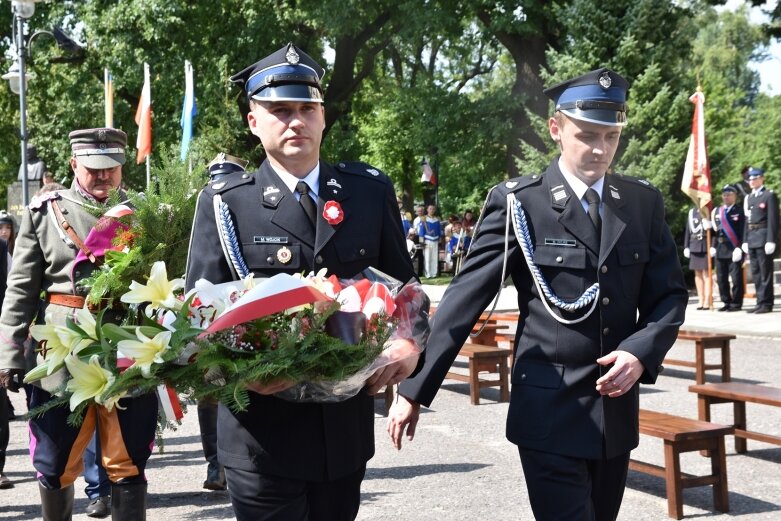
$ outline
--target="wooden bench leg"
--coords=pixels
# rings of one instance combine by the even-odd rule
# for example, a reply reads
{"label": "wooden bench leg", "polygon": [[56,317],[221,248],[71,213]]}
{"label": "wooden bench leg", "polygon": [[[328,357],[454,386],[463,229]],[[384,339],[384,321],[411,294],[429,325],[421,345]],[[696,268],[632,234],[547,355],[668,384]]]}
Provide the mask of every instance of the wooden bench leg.
{"label": "wooden bench leg", "polygon": [[705,349],[702,341],[696,341],[695,350],[696,363],[695,374],[695,379],[697,384],[701,384],[705,383],[705,369],[704,367],[706,362],[705,357]]}
{"label": "wooden bench leg", "polygon": [[[739,401],[734,401],[734,425],[736,429],[746,430],[747,428],[745,402]],[[735,437],[735,448],[737,453],[745,453],[747,450],[747,442],[746,438],[740,437],[736,432]]]}
{"label": "wooden bench leg", "polygon": [[731,369],[730,346],[730,340],[725,340],[723,345],[721,349],[722,375],[722,382],[727,382],[731,381]]}
{"label": "wooden bench leg", "polygon": [[665,473],[666,489],[668,501],[668,516],[677,519],[682,519],[683,515],[682,489],[679,451],[675,444],[671,442],[665,441],[664,447],[665,455]]}
{"label": "wooden bench leg", "polygon": [[[701,421],[710,422],[711,414],[711,403],[709,397],[702,395],[698,395],[698,419]],[[701,450],[700,453],[703,457],[707,457],[711,455],[709,450]]]}
{"label": "wooden bench leg", "polygon": [[717,441],[716,448],[711,451],[711,461],[712,475],[718,476],[718,481],[713,484],[714,508],[722,512],[728,512],[729,508],[727,470],[725,450],[725,444],[724,437],[720,436]]}
{"label": "wooden bench leg", "polygon": [[469,362],[469,373],[470,379],[469,383],[470,391],[470,399],[472,405],[479,405],[480,397],[479,370],[477,361],[474,357],[470,357]]}
{"label": "wooden bench leg", "polygon": [[500,402],[509,402],[509,374],[508,365],[505,360],[500,360],[498,366],[499,370],[500,388]]}

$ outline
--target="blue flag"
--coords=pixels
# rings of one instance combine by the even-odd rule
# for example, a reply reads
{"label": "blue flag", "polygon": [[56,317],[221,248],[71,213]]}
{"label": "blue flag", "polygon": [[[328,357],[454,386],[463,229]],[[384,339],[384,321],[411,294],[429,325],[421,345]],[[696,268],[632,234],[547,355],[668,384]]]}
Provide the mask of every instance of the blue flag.
{"label": "blue flag", "polygon": [[193,69],[190,61],[185,61],[185,79],[186,87],[180,124],[183,130],[181,148],[181,161],[185,161],[188,153],[189,147],[193,134],[193,124],[194,118],[197,112],[194,91]]}

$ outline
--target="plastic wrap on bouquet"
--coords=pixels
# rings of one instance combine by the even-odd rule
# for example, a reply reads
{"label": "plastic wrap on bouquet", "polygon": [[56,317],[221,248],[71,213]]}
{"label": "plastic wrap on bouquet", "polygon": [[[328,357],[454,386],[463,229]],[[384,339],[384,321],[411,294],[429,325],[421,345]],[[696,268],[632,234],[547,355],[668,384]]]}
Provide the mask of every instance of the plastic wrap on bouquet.
{"label": "plastic wrap on bouquet", "polygon": [[[337,296],[343,311],[338,311],[326,320],[326,333],[350,344],[358,344],[368,328],[372,327],[373,321],[382,320],[392,324],[393,333],[380,354],[369,364],[343,379],[335,380],[306,380],[274,395],[280,398],[295,402],[333,403],[346,400],[358,394],[375,371],[393,363],[420,354],[428,333],[427,324],[421,332],[418,318],[422,313],[427,316],[428,300],[420,284],[413,279],[405,285],[397,280],[372,268],[361,273],[358,280],[338,281],[345,288]],[[409,339],[411,343],[394,343],[393,339]]]}

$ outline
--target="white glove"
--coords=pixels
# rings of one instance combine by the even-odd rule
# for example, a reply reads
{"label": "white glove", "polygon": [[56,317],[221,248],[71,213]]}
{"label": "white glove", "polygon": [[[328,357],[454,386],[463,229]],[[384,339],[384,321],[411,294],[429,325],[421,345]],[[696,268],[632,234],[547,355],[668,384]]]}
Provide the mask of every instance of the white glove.
{"label": "white glove", "polygon": [[744,242],[741,247],[743,252],[747,254],[749,253],[748,243]]}
{"label": "white glove", "polygon": [[688,248],[684,248],[683,253],[684,257],[688,259],[689,257],[690,259],[690,249]]}
{"label": "white glove", "polygon": [[715,247],[711,247],[709,251],[710,252],[710,256],[715,258],[716,254],[716,249]]}
{"label": "white glove", "polygon": [[776,248],[776,244],[772,242],[767,242],[764,247],[764,248],[766,255],[772,255],[775,251]]}
{"label": "white glove", "polygon": [[702,221],[703,229],[712,228],[713,228],[713,224],[711,220],[707,219],[702,219]]}
{"label": "white glove", "polygon": [[743,252],[741,248],[737,247],[733,250],[732,255],[732,262],[741,262],[741,261],[743,257]]}

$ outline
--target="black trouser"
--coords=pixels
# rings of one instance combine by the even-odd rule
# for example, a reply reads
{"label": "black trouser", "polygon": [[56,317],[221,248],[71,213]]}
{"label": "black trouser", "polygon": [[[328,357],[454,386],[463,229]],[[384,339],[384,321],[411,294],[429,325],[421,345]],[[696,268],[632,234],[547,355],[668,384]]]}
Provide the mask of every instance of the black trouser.
{"label": "black trouser", "polygon": [[536,520],[551,521],[615,521],[622,501],[628,471],[629,453],[611,459],[589,460],[519,448],[520,456],[531,505]]}
{"label": "black trouser", "polygon": [[773,256],[765,254],[764,246],[759,248],[750,248],[749,251],[752,279],[756,289],[757,306],[772,308],[774,303],[773,272]]}
{"label": "black trouser", "polygon": [[[744,287],[742,262],[732,262],[731,258],[726,259],[722,259],[716,258],[717,280],[721,301],[730,307],[737,308],[742,307],[743,301]],[[730,289],[730,278],[732,282],[732,286]]]}
{"label": "black trouser", "polygon": [[6,452],[9,441],[9,410],[7,398],[7,389],[0,387],[0,473],[4,472],[4,468],[6,457]]}
{"label": "black trouser", "polygon": [[357,471],[338,479],[322,482],[307,481],[257,473],[228,467],[225,468],[231,500],[237,521],[353,521],[357,516],[360,504],[360,486],[365,473],[365,465]]}

